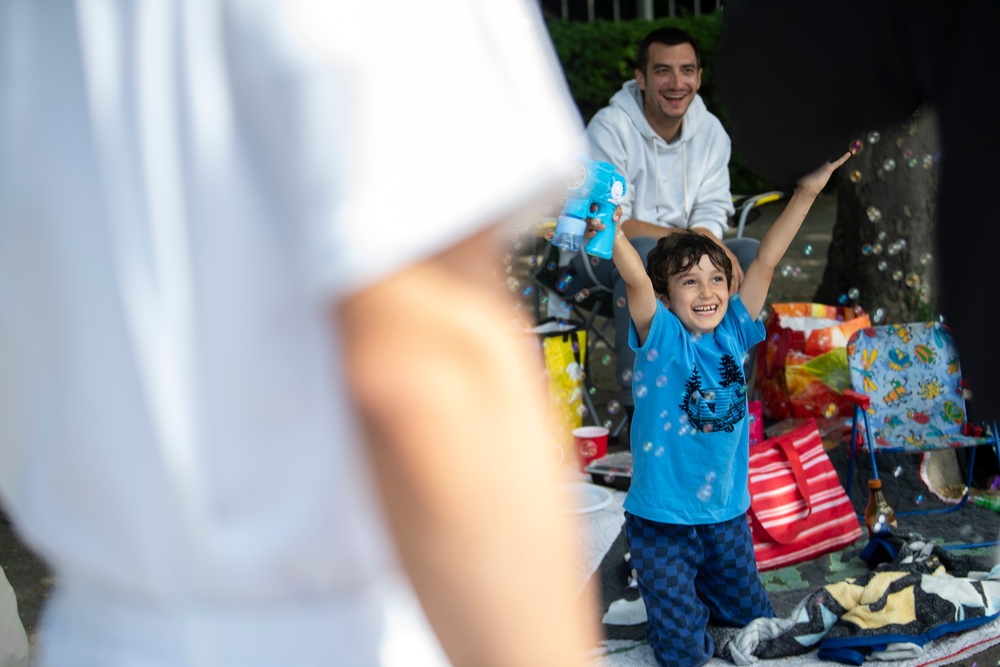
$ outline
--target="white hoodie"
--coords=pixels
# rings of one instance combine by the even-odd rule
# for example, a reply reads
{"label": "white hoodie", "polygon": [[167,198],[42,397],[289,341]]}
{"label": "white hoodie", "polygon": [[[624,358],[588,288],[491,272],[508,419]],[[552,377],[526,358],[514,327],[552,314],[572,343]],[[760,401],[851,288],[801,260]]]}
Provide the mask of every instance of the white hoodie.
{"label": "white hoodie", "polygon": [[623,219],[633,218],[667,227],[707,229],[721,239],[734,212],[728,168],[731,151],[731,141],[718,118],[708,111],[701,97],[696,94],[684,117],[680,132],[673,142],[667,143],[654,130],[645,117],[641,90],[634,79],[627,82],[610,100],[610,105],[597,112],[587,126],[592,158],[614,164],[627,180],[626,198],[622,203]]}

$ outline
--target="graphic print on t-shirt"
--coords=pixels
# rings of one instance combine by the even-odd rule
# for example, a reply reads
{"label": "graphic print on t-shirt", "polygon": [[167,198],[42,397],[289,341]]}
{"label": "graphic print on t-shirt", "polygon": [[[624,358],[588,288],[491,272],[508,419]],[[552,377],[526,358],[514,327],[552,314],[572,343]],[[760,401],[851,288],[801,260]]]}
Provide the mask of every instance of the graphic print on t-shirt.
{"label": "graphic print on t-shirt", "polygon": [[680,408],[687,416],[693,428],[706,433],[721,430],[731,432],[745,418],[747,401],[745,378],[741,368],[731,354],[726,354],[721,359],[719,369],[721,386],[706,388],[702,386],[702,378],[696,366],[686,382]]}

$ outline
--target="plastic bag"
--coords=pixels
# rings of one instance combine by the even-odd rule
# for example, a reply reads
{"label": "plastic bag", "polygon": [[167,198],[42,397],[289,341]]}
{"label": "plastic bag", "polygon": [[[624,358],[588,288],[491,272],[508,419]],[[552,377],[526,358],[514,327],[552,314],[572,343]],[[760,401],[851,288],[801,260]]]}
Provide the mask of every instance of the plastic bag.
{"label": "plastic bag", "polygon": [[828,419],[849,414],[853,406],[842,395],[844,389],[850,388],[846,344],[851,335],[859,329],[870,326],[869,316],[859,307],[841,307],[810,303],[779,303],[771,305],[771,313],[767,320],[765,341],[757,346],[757,364],[752,392],[763,404],[764,416],[774,420],[815,417]]}

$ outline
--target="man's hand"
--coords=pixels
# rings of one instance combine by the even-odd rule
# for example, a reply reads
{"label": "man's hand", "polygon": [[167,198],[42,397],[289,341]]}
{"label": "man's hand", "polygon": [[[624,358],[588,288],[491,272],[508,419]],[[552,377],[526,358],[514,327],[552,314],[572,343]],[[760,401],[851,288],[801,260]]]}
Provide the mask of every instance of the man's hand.
{"label": "man's hand", "polygon": [[732,280],[730,284],[729,292],[731,296],[737,292],[744,279],[744,272],[736,256],[722,241],[717,239],[712,234],[712,236],[726,253],[730,260],[732,265]]}

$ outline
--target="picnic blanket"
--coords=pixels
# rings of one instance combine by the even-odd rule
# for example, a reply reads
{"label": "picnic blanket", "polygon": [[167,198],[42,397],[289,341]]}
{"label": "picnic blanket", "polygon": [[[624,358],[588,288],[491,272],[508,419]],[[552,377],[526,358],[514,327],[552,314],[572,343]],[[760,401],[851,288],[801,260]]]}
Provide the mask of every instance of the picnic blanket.
{"label": "picnic blanket", "polygon": [[898,660],[920,656],[932,641],[947,634],[967,631],[1000,618],[1000,565],[993,566],[985,557],[958,554],[910,534],[889,533],[872,539],[861,555],[874,571],[827,585],[809,595],[786,617],[755,620],[736,634],[719,649],[723,657],[739,665],[751,664],[759,660],[800,655],[818,648],[817,659],[859,665],[866,659]]}

